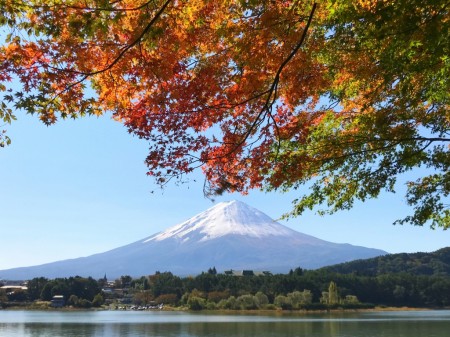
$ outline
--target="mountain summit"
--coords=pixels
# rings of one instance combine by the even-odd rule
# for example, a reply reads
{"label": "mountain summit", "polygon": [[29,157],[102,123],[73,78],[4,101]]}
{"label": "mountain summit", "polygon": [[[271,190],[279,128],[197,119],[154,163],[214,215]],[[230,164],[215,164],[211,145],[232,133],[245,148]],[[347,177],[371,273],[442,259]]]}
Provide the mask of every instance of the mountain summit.
{"label": "mountain summit", "polygon": [[122,275],[142,276],[152,274],[157,271],[170,271],[178,275],[196,274],[215,266],[218,272],[231,269],[240,270],[245,269],[262,270],[274,272],[285,272],[297,267],[312,269],[343,262],[385,255],[385,251],[346,244],[332,243],[298,232],[276,222],[262,212],[239,201],[229,201],[220,203],[182,223],[142,240],[102,253],[80,258],[55,262],[37,266],[18,268],[0,271],[0,278],[9,279],[28,279],[40,276],[51,278],[79,275],[83,276],[102,277],[105,273],[110,277],[118,277]]}
{"label": "mountain summit", "polygon": [[191,240],[206,241],[215,239],[229,235],[237,235],[263,239],[262,238],[273,236],[287,236],[292,235],[296,232],[274,221],[270,217],[258,210],[238,201],[231,201],[227,202],[222,202],[211,208],[178,225],[172,227],[148,239],[144,242],[156,241],[160,241],[171,238],[183,241]]}

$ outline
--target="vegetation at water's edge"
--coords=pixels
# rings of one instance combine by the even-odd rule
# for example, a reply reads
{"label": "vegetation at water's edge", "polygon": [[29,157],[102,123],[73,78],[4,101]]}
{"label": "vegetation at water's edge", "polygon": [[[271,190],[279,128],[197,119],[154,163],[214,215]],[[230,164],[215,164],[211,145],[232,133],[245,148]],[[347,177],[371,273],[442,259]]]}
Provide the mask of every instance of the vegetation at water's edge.
{"label": "vegetation at water's edge", "polygon": [[[450,247],[434,253],[426,254],[396,254],[381,258],[364,260],[316,270],[304,270],[298,268],[286,274],[269,274],[239,276],[217,273],[215,268],[194,277],[179,277],[169,272],[157,272],[152,275],[133,279],[129,276],[123,276],[113,282],[109,282],[105,279],[96,280],[92,278],[74,277],[50,280],[42,277],[30,280],[27,284],[28,290],[0,291],[0,303],[3,307],[33,302],[35,306],[42,301],[50,301],[54,295],[64,295],[66,305],[83,308],[98,307],[104,304],[148,307],[163,303],[170,306],[187,308],[192,310],[215,309],[251,310],[256,309],[305,309],[366,308],[375,306],[412,307],[443,307],[450,306],[450,275],[448,271]],[[405,273],[405,264],[411,267]],[[378,268],[374,267],[374,261],[378,261]],[[390,273],[384,273],[388,265]]]}

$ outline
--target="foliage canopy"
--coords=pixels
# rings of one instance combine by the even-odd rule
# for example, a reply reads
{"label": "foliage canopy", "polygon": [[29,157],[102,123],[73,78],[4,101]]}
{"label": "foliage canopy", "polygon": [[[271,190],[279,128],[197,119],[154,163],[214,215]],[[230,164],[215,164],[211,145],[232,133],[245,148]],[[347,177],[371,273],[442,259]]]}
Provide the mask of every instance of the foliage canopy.
{"label": "foliage canopy", "polygon": [[[266,1],[256,0],[118,0],[0,0],[0,23],[7,37],[0,51],[0,91],[3,95],[0,117],[6,124],[15,118],[12,108],[35,114],[46,124],[55,123],[57,119],[110,112],[134,134],[149,141],[148,171],[162,186],[174,177],[180,178],[200,166],[207,178],[206,193],[219,194],[225,191],[245,192],[253,188],[288,190],[297,189],[312,181],[309,192],[295,200],[291,216],[320,205],[328,206],[321,214],[353,207],[354,201],[377,197],[383,189],[393,193],[398,176],[413,169],[419,169],[420,179],[408,182],[406,198],[415,211],[399,223],[450,227],[450,213],[448,199],[450,191],[449,114],[450,25],[449,2],[445,0],[320,0],[316,2],[293,0]],[[1,132],[0,146],[10,140]],[[422,168],[434,169],[433,174],[423,173]]]}

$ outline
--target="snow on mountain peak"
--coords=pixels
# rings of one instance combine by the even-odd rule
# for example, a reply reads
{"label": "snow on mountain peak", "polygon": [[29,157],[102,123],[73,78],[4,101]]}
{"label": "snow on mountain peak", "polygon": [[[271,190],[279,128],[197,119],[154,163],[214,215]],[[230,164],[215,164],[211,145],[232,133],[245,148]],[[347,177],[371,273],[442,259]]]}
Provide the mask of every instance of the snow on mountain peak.
{"label": "snow on mountain peak", "polygon": [[274,221],[270,217],[256,209],[242,202],[233,200],[234,201],[222,202],[182,223],[178,225],[171,227],[165,231],[151,237],[143,242],[156,241],[160,241],[171,238],[175,238],[182,241],[187,241],[193,238],[200,241],[205,241],[230,234],[254,237],[258,237],[291,235],[294,231]]}

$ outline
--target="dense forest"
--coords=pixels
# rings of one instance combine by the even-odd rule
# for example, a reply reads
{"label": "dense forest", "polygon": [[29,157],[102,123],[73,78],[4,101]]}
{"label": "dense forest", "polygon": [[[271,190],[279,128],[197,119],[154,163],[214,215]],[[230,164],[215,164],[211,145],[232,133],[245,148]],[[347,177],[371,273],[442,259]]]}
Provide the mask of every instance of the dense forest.
{"label": "dense forest", "polygon": [[206,309],[326,309],[339,307],[346,308],[361,308],[377,306],[450,307],[450,278],[448,267],[450,247],[433,253],[396,254],[378,258],[358,261],[315,270],[294,269],[287,274],[278,274],[262,273],[258,276],[249,271],[244,277],[225,273],[218,273],[214,267],[199,275],[190,277],[180,277],[168,272],[158,272],[152,275],[135,278],[124,276],[110,283],[106,279],[95,280],[91,278],[73,277],[50,280],[41,277],[27,281],[28,290],[0,295],[0,303],[23,301],[51,300],[53,295],[64,295],[68,305],[83,307],[99,306],[105,303],[126,303],[132,305],[164,304],[174,306],[180,306],[195,310]]}
{"label": "dense forest", "polygon": [[450,246],[431,253],[410,253],[392,254],[369,259],[359,260],[349,262],[335,265],[324,268],[324,270],[343,274],[356,273],[357,275],[372,276],[394,273],[399,273],[403,272],[415,275],[419,275],[450,276]]}

